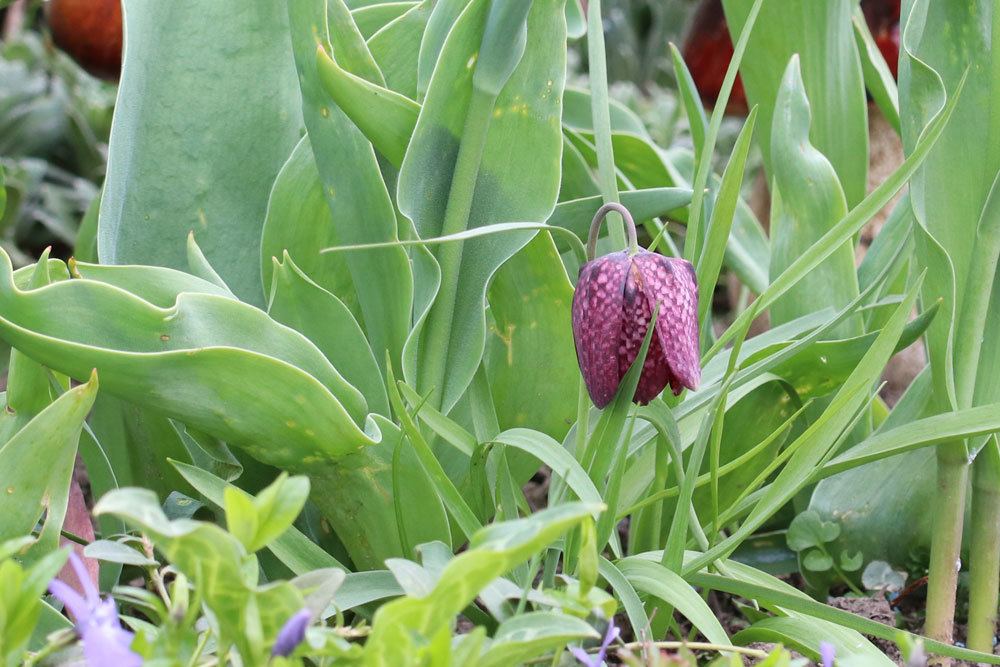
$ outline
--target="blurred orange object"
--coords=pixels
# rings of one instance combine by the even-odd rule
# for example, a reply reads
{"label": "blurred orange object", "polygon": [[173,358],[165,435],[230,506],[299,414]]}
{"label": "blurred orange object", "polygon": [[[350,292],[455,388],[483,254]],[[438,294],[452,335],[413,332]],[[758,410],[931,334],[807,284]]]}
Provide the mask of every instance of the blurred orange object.
{"label": "blurred orange object", "polygon": [[120,0],[49,0],[47,17],[55,44],[74,59],[81,67],[94,76],[110,80],[117,80],[120,74],[122,51],[122,16]]}

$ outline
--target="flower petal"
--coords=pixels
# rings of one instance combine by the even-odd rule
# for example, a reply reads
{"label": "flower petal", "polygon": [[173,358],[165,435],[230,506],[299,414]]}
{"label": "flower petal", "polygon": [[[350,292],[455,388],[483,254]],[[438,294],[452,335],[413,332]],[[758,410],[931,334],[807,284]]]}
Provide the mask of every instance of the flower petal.
{"label": "flower petal", "polygon": [[670,368],[670,384],[674,393],[679,394],[683,387],[696,389],[701,377],[698,325],[697,285],[693,267],[689,262],[641,250],[633,259],[642,275],[643,288],[650,304],[661,304],[656,326],[656,331],[663,354]]}
{"label": "flower petal", "polygon": [[582,267],[573,300],[572,314],[574,340],[579,364],[590,396],[596,406],[602,408],[612,401],[622,376],[619,370],[618,351],[622,322],[623,297],[626,275],[630,262],[626,252],[621,252],[608,255],[589,262]]}
{"label": "flower petal", "polygon": [[86,622],[90,615],[91,609],[86,600],[73,588],[64,582],[54,578],[49,584],[48,589],[53,596],[60,600],[69,612],[75,623],[79,623]]}
{"label": "flower petal", "polygon": [[[638,266],[633,263],[629,268],[623,299],[623,324],[619,345],[619,376],[624,377],[637,358],[652,318],[652,306],[642,286],[642,277]],[[652,337],[635,392],[632,398],[633,402],[644,405],[660,394],[667,385],[671,377],[671,372],[657,335]]]}

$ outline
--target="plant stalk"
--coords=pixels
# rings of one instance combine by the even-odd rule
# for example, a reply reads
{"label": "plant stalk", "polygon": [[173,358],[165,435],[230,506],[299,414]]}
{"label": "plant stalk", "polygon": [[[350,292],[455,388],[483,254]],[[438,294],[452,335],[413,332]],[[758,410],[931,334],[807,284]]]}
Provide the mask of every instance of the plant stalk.
{"label": "plant stalk", "polygon": [[[442,236],[462,232],[467,228],[480,166],[485,147],[492,112],[496,102],[496,95],[474,88],[466,118],[441,231]],[[441,272],[441,284],[427,323],[427,335],[423,345],[436,353],[423,356],[424,360],[421,387],[422,392],[433,390],[431,401],[435,409],[443,405],[447,355],[458,288],[458,278],[462,260],[463,242],[442,244],[437,256]]]}
{"label": "plant stalk", "polygon": [[929,637],[945,643],[952,643],[953,639],[956,588],[960,561],[967,486],[970,468],[961,441],[939,447],[937,465],[936,509],[933,520],[925,632]]}
{"label": "plant stalk", "polygon": [[[610,119],[610,109],[603,25],[600,0],[590,0],[587,9],[588,39],[588,61],[591,92],[591,107],[598,166],[598,182],[605,203],[618,203],[619,197],[613,150]],[[609,220],[609,235],[616,247],[625,246],[624,222],[616,215]]]}
{"label": "plant stalk", "polygon": [[968,622],[968,646],[972,649],[989,653],[993,651],[993,642],[996,631],[997,609],[1000,602],[1000,519],[1000,451],[995,437],[991,437],[973,464],[973,496],[970,517],[971,526],[970,547],[970,592]]}

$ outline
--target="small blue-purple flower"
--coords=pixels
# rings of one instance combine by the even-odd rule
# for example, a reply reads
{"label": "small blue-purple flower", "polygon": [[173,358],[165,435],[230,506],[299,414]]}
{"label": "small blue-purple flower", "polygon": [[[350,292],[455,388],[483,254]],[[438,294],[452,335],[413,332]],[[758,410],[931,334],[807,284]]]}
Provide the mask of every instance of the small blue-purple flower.
{"label": "small blue-purple flower", "polygon": [[84,591],[82,596],[65,582],[55,579],[49,583],[49,592],[61,601],[72,615],[77,633],[81,639],[84,656],[89,667],[102,667],[108,665],[119,667],[140,667],[143,663],[142,657],[130,649],[134,634],[121,627],[116,602],[111,597],[101,598],[82,561],[76,554],[71,552],[69,559],[72,567]]}
{"label": "small blue-purple flower", "polygon": [[835,646],[828,642],[821,641],[819,647],[822,667],[833,667],[835,658]]}
{"label": "small blue-purple flower", "polygon": [[604,663],[608,649],[613,641],[620,635],[620,630],[614,623],[613,618],[610,623],[597,653],[592,655],[588,653],[583,649],[578,647],[570,647],[570,651],[581,664],[587,667],[601,667]]}
{"label": "small blue-purple flower", "polygon": [[309,609],[302,609],[295,614],[284,624],[279,633],[271,652],[272,656],[278,656],[285,657],[289,656],[304,639],[306,630],[312,621],[312,614]]}

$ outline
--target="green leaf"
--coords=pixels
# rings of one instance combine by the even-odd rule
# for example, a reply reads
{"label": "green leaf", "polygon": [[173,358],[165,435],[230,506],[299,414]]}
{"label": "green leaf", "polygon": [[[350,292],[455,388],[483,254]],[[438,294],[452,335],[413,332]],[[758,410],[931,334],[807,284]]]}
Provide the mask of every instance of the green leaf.
{"label": "green leaf", "polygon": [[[895,194],[915,172],[936,142],[949,120],[957,102],[957,98],[954,94],[938,111],[924,129],[916,146],[902,164],[858,205],[852,209],[783,271],[759,296],[760,309],[766,308],[800,281],[810,272],[835,253],[838,248],[860,230],[865,223],[888,203]],[[735,335],[744,328],[754,312],[749,308],[740,315],[704,356],[710,358],[732,340]]]}
{"label": "green leaf", "polygon": [[565,325],[571,320],[573,289],[551,235],[541,232],[501,267],[489,287],[488,296],[492,319],[485,360],[489,383],[500,429],[523,426],[541,431],[557,439],[564,436],[576,414],[576,390],[579,380],[571,328]]}
{"label": "green leaf", "polygon": [[418,99],[418,62],[422,38],[433,8],[441,4],[430,0],[422,0],[416,6],[372,36],[368,41],[368,45],[385,78],[387,85],[393,90],[413,100]]}
{"label": "green leaf", "polygon": [[275,260],[267,314],[277,321],[295,329],[311,340],[351,385],[358,388],[365,397],[370,411],[389,416],[388,401],[379,368],[368,341],[350,310],[337,297],[314,282],[297,267],[286,252],[281,261]]}
{"label": "green leaf", "polygon": [[[775,585],[783,583],[771,577],[754,579],[735,578],[717,574],[697,573],[690,576],[692,585],[704,586],[757,601],[765,605],[792,611],[867,635],[893,641],[898,640],[897,633],[904,632],[886,625],[815,601],[794,588]],[[924,648],[931,653],[976,662],[1000,665],[1000,657],[978,652],[923,638]],[[738,565],[729,561],[726,566],[732,567]],[[912,633],[904,633],[907,637],[916,638]]]}
{"label": "green leaf", "polygon": [[702,249],[696,268],[698,289],[699,321],[707,330],[712,325],[709,317],[712,301],[712,297],[722,265],[727,244],[734,221],[748,155],[757,117],[756,106],[750,113],[737,138],[729,161],[723,173],[721,181]]}
{"label": "green leaf", "polygon": [[[847,204],[834,167],[809,141],[814,107],[806,97],[798,57],[793,56],[785,71],[772,112],[774,127],[780,129],[771,133],[771,172],[773,184],[771,223],[772,248],[770,269],[772,278],[776,278],[842,218],[847,214]],[[771,320],[780,324],[827,306],[841,308],[857,296],[858,290],[852,243],[848,241],[840,244],[832,255],[771,305]],[[833,331],[834,335],[844,337],[862,334],[860,317],[852,316]]]}
{"label": "green leaf", "polygon": [[[401,169],[398,192],[399,206],[422,238],[437,237],[496,222],[545,220],[557,198],[562,138],[557,120],[565,69],[563,4],[554,0],[535,2],[528,16],[525,53],[498,96],[473,86],[476,69],[494,66],[479,49],[484,46],[490,4],[484,0],[472,0],[448,34]],[[531,239],[529,232],[498,239],[479,239],[440,247],[435,255],[441,267],[440,290],[426,281],[422,287],[437,293],[426,320],[420,318],[407,342],[403,377],[422,394],[434,389],[433,405],[447,414],[465,391],[479,365],[485,344],[486,327],[482,305],[487,284],[498,267]],[[498,63],[506,58],[503,48],[495,52]],[[466,64],[477,54],[472,71]]]}
{"label": "green leaf", "polygon": [[802,561],[803,567],[810,572],[825,572],[829,570],[833,567],[833,558],[827,554],[817,550],[809,550],[805,555]]}
{"label": "green leaf", "polygon": [[826,543],[835,541],[840,533],[840,527],[834,522],[823,521],[815,511],[804,511],[796,516],[789,525],[787,535],[788,547],[797,552],[816,547],[822,548]]}
{"label": "green leaf", "polygon": [[241,492],[234,487],[227,487],[224,493],[224,504],[226,516],[226,525],[229,532],[251,553],[255,550],[250,547],[254,542],[259,529],[258,513],[252,498]]}
{"label": "green leaf", "polygon": [[301,476],[288,477],[287,473],[282,473],[274,482],[259,492],[254,500],[258,523],[254,538],[248,546],[248,550],[252,552],[264,547],[288,530],[301,512],[309,495],[310,484],[308,478]]}
{"label": "green leaf", "polygon": [[415,660],[419,646],[427,641],[467,606],[488,583],[527,559],[601,508],[581,503],[570,503],[538,512],[527,518],[492,525],[481,530],[470,541],[469,549],[451,560],[445,568],[431,593],[421,598],[408,597],[383,605],[374,616],[372,632],[365,647],[371,664],[386,665]]}
{"label": "green leaf", "polygon": [[[316,570],[332,567],[346,569],[342,564],[293,526],[267,544],[267,548],[294,573],[300,575]],[[225,497],[231,488],[244,494],[247,499],[252,501],[252,497],[241,490],[206,471],[182,462],[170,461],[171,465],[196,489],[211,503],[217,507],[222,507],[225,502]]]}
{"label": "green leaf", "polygon": [[0,542],[31,533],[42,514],[46,513],[45,523],[34,553],[47,552],[56,549],[59,544],[59,534],[67,508],[69,490],[81,429],[94,401],[98,387],[97,374],[92,372],[89,380],[63,394],[31,420],[0,447],[0,466],[4,471],[3,492],[0,496]]}
{"label": "green leaf", "polygon": [[102,199],[97,248],[103,262],[117,264],[151,264],[185,269],[187,232],[197,230],[200,244],[214,267],[239,297],[257,305],[264,302],[257,255],[269,187],[300,136],[300,98],[287,38],[287,19],[283,8],[265,0],[255,0],[233,16],[226,7],[189,0],[172,4],[129,2],[125,12],[125,30],[130,46],[125,55],[109,153],[110,165]]}
{"label": "green leaf", "polygon": [[[856,3],[851,0],[834,0],[818,3],[807,0],[789,0],[779,3],[765,2],[757,19],[740,71],[749,103],[760,107],[760,142],[768,175],[774,175],[782,159],[773,154],[772,146],[783,126],[774,120],[778,114],[776,99],[783,73],[793,53],[799,55],[805,89],[813,106],[813,122],[809,131],[810,143],[829,159],[844,189],[848,205],[853,206],[862,200],[866,192],[868,159],[867,107],[861,67],[855,44],[851,19]],[[750,0],[724,0],[727,21],[732,34],[738,34],[744,26],[751,4]]]}
{"label": "green leaf", "polygon": [[896,81],[869,29],[864,15],[859,6],[855,7],[852,17],[852,26],[861,62],[865,85],[882,114],[898,134],[901,129],[897,86]]}
{"label": "green leaf", "polygon": [[664,601],[675,608],[702,634],[713,644],[729,645],[729,637],[707,604],[690,585],[676,573],[657,563],[642,558],[630,557],[617,562],[618,567],[637,590]]}
{"label": "green leaf", "polygon": [[[181,293],[172,308],[162,309],[108,284],[82,279],[61,282],[24,292],[13,286],[6,254],[0,262],[0,300],[3,304],[0,330],[3,336],[51,367],[81,380],[98,367],[107,392],[171,415],[227,441],[274,465],[299,468],[312,456],[322,458],[345,454],[378,440],[377,429],[368,436],[352,419],[364,420],[367,414],[364,399],[307,339],[268,318],[262,311],[234,300],[206,294]],[[263,403],[256,401],[258,385],[271,387],[273,400]]]}
{"label": "green leaf", "polygon": [[694,569],[730,553],[740,543],[807,484],[814,469],[826,459],[843,431],[851,425],[854,415],[867,401],[870,388],[879,376],[900,336],[917,296],[912,288],[910,292],[897,308],[866,354],[824,411],[788,448],[795,448],[795,452],[740,527],[727,538],[710,549],[689,568]]}
{"label": "green leaf", "polygon": [[386,2],[352,10],[351,15],[361,35],[367,40],[390,23],[421,3],[418,2]]}
{"label": "green leaf", "polygon": [[696,155],[702,155],[704,148],[705,138],[708,128],[708,120],[697,89],[689,70],[680,52],[675,45],[671,42],[670,49],[675,78],[678,84],[678,88],[688,120],[688,124]]}
{"label": "green leaf", "polygon": [[558,442],[544,433],[522,428],[517,428],[504,431],[491,440],[508,447],[513,447],[529,454],[536,458],[543,464],[551,468],[553,476],[562,479],[579,500],[595,505],[602,502],[601,496],[591,479],[573,456]]}
{"label": "green leaf", "polygon": [[519,615],[505,621],[498,628],[489,647],[479,658],[477,663],[483,667],[499,667],[518,664],[560,648],[571,642],[587,639],[599,639],[600,635],[584,621],[562,613],[538,611]]}
{"label": "green leaf", "polygon": [[344,256],[319,254],[321,249],[339,243],[316,165],[309,137],[305,135],[296,146],[278,174],[270,194],[261,243],[262,274],[265,286],[272,286],[274,259],[283,257],[285,252],[294,258],[296,265],[313,281],[339,298],[359,318],[358,299]]}
{"label": "green leaf", "polygon": [[84,555],[89,558],[110,562],[143,567],[158,567],[157,561],[148,557],[140,551],[122,542],[102,539],[90,543],[84,549]]}
{"label": "green leaf", "polygon": [[859,660],[862,664],[888,666],[895,664],[877,648],[857,632],[832,623],[801,616],[769,617],[755,623],[749,628],[734,635],[733,641],[742,645],[758,642],[777,643],[792,647],[817,661],[820,657],[819,645],[822,640],[834,646],[838,661]]}
{"label": "green leaf", "polygon": [[[342,110],[329,102],[328,94],[321,88],[316,51],[330,48],[330,39],[334,40],[335,53],[362,76],[380,75],[348,15],[334,31],[328,32],[325,0],[289,3],[288,11],[294,56],[301,86],[304,119],[331,214],[336,237],[346,243],[391,241],[397,238],[395,211],[379,169],[375,153],[370,143]],[[364,256],[348,255],[346,262],[354,284],[365,330],[372,350],[387,350],[393,365],[398,364],[410,325],[412,296],[410,263],[403,248],[390,247]],[[346,10],[339,1],[330,6],[332,12],[343,14]],[[385,360],[381,352],[375,357],[380,366]]]}

